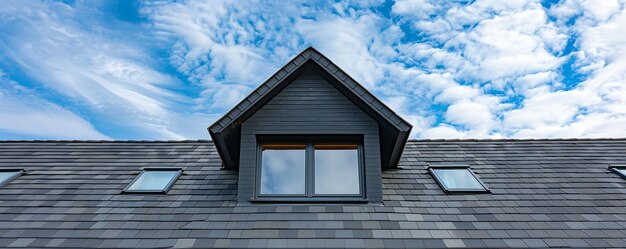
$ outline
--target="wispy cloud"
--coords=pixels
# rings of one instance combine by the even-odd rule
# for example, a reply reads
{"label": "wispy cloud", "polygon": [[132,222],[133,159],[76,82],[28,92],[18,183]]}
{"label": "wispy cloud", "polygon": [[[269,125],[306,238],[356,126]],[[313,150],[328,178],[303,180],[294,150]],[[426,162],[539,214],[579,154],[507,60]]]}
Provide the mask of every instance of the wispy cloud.
{"label": "wispy cloud", "polygon": [[0,70],[0,83],[3,87],[0,90],[0,126],[0,135],[6,138],[18,139],[19,138],[29,138],[36,139],[40,138],[51,139],[109,139],[107,136],[102,134],[93,127],[88,121],[76,114],[58,105],[40,98],[18,84],[6,78]]}
{"label": "wispy cloud", "polygon": [[22,1],[0,6],[0,28],[5,35],[0,38],[0,65],[7,75],[51,103],[78,110],[102,133],[118,138],[136,137],[147,138],[206,138],[205,127],[226,111],[298,52],[311,44],[319,49],[414,125],[412,137],[575,137],[626,136],[626,73],[622,70],[626,65],[626,16],[623,1],[600,1],[566,0],[555,3],[535,1],[495,1],[447,2],[424,0],[400,0],[395,2],[358,1],[335,3],[312,3],[305,1],[175,1],[141,2],[134,14],[138,21],[128,22],[113,16],[106,3],[92,2],[63,3]]}
{"label": "wispy cloud", "polygon": [[[172,138],[176,139],[185,137],[184,133],[180,134],[172,127],[180,113],[193,100],[173,90],[181,87],[180,81],[168,74],[160,71],[157,67],[156,61],[149,52],[151,46],[142,44],[151,40],[135,33],[141,31],[140,27],[122,23],[111,25],[103,22],[108,21],[114,24],[117,20],[107,20],[96,6],[80,3],[69,5],[62,3],[46,3],[30,1],[23,1],[0,10],[3,20],[0,27],[6,35],[0,38],[0,48],[5,55],[3,59],[18,66],[12,70],[21,70],[31,80],[33,85],[54,93],[64,101],[88,111],[97,118],[99,125],[138,130],[141,136]],[[202,132],[192,132],[185,135],[200,134]]]}

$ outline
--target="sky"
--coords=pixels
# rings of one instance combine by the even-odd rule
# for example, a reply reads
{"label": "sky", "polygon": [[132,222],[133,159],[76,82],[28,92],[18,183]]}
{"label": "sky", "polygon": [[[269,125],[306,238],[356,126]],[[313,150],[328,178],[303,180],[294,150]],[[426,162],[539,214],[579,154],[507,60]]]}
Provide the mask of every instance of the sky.
{"label": "sky", "polygon": [[411,138],[515,138],[626,137],[626,1],[603,0],[523,1],[517,0],[465,1],[413,0],[385,1],[129,1],[60,1],[0,0],[0,139],[208,139],[207,127],[297,54],[309,46],[314,46],[413,125]]}

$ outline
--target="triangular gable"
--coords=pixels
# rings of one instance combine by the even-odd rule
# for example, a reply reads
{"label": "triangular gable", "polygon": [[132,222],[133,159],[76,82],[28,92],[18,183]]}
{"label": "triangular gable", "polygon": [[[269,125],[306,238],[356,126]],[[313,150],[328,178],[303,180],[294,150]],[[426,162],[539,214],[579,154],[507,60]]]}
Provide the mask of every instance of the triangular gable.
{"label": "triangular gable", "polygon": [[233,108],[209,127],[208,130],[217,148],[219,154],[226,168],[238,168],[240,125],[255,112],[279,92],[297,76],[296,72],[306,64],[312,63],[321,68],[330,75],[335,87],[341,87],[342,93],[381,124],[386,124],[381,126],[380,136],[381,145],[381,157],[384,169],[396,167],[412,126],[342,70],[316,49],[309,47],[298,55],[262,84]]}

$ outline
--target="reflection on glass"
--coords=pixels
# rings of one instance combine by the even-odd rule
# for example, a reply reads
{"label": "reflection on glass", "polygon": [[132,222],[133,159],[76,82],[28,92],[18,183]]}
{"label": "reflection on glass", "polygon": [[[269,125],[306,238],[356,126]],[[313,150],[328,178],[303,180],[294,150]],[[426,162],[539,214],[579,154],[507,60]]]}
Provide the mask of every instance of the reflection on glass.
{"label": "reflection on glass", "polygon": [[360,194],[358,156],[357,145],[315,145],[315,194],[347,194]]}
{"label": "reflection on glass", "polygon": [[9,179],[13,177],[19,173],[19,171],[13,171],[9,172],[0,172],[0,184],[2,184]]}
{"label": "reflection on glass", "polygon": [[450,190],[459,189],[485,189],[471,173],[468,169],[432,169],[437,178],[446,188]]}
{"label": "reflection on glass", "polygon": [[134,190],[149,191],[164,191],[168,184],[178,173],[178,171],[152,170],[148,170],[143,172],[139,177],[128,189],[132,191]]}
{"label": "reflection on glass", "polygon": [[615,168],[615,170],[616,170],[622,175],[626,177],[626,168]]}
{"label": "reflection on glass", "polygon": [[305,145],[288,145],[280,144],[278,145],[263,145],[261,173],[261,181],[260,194],[286,195],[305,195]]}

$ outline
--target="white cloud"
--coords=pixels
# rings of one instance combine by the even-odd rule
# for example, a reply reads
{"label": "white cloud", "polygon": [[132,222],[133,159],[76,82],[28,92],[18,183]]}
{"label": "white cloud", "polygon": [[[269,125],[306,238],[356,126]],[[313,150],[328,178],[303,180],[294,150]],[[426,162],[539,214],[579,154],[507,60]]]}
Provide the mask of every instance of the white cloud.
{"label": "white cloud", "polygon": [[[446,120],[456,124],[464,125],[470,129],[477,130],[482,130],[486,131],[493,126],[493,118],[492,114],[490,110],[487,106],[477,103],[473,102],[461,102],[450,105],[445,115]],[[487,135],[488,131],[484,134]]]}
{"label": "white cloud", "polygon": [[539,93],[534,93],[525,100],[522,108],[513,110],[505,114],[504,122],[507,128],[540,128],[532,126],[543,126],[547,125],[560,126],[564,126],[571,122],[573,118],[577,115],[581,108],[587,106],[600,103],[601,99],[591,94],[576,90],[567,91],[550,92],[545,88],[535,90]]}
{"label": "white cloud", "polygon": [[[289,35],[294,20],[288,18],[284,15],[296,13],[295,8],[288,4],[270,3],[213,1],[188,1],[184,2],[166,2],[148,3],[142,10],[150,19],[154,28],[172,44],[170,63],[191,82],[200,84],[203,88],[197,109],[211,109],[220,113],[229,109],[243,97],[269,76],[283,63],[296,54],[300,45],[297,38]],[[256,6],[252,10],[249,6]]]}
{"label": "white cloud", "polygon": [[437,102],[450,103],[456,102],[460,100],[469,99],[480,95],[481,94],[479,89],[474,88],[470,86],[460,85],[455,85],[447,87],[443,90],[441,94],[437,95],[434,100]]}
{"label": "white cloud", "polygon": [[44,89],[64,97],[68,101],[97,115],[99,120],[107,120],[104,125],[114,125],[138,131],[136,137],[154,137],[175,139],[189,136],[196,137],[203,131],[177,133],[173,132],[177,116],[199,115],[183,109],[184,103],[192,103],[192,99],[171,90],[180,87],[180,82],[175,78],[157,69],[153,55],[146,52],[150,46],[141,44],[145,38],[134,33],[139,28],[123,24],[117,29],[94,22],[90,15],[99,16],[97,8],[86,3],[77,3],[73,5],[52,2],[48,3],[29,1],[22,1],[10,8],[0,8],[0,15],[5,21],[0,26],[8,33],[0,42],[0,49],[4,55],[0,57],[12,61]]}
{"label": "white cloud", "polygon": [[555,31],[554,26],[547,22],[547,18],[545,13],[538,4],[531,9],[527,9],[515,12],[506,12],[492,18],[480,21],[475,28],[467,32],[463,32],[446,44],[454,46],[463,46],[464,57],[473,65],[460,70],[471,79],[481,81],[493,81],[514,79],[521,76],[553,70],[565,61],[549,51],[554,47],[558,49],[564,46],[566,40],[566,36]]}
{"label": "white cloud", "polygon": [[[621,122],[623,110],[622,89],[626,78],[619,68],[622,64],[621,49],[624,43],[623,6],[611,1],[596,5],[591,1],[574,2],[566,0],[550,9],[550,14],[558,18],[554,21],[549,20],[545,11],[537,1],[477,1],[467,5],[451,5],[447,11],[439,11],[434,19],[430,19],[405,13],[403,18],[430,35],[426,37],[440,45],[443,49],[428,43],[408,44],[400,47],[404,55],[414,55],[420,65],[427,66],[429,71],[444,71],[448,73],[447,80],[429,84],[435,103],[448,104],[444,122],[463,127],[462,131],[445,123],[425,131],[418,136],[429,137],[437,136],[484,137],[500,136],[500,131],[509,136],[536,136],[541,137],[576,136],[597,136],[603,134],[626,135],[626,128],[609,129],[610,133],[599,131],[598,120],[602,117],[613,123]],[[559,68],[570,56],[561,54],[573,29],[580,37],[578,43],[580,50],[573,53],[577,59],[577,69],[590,74],[589,80],[571,89],[562,89],[563,85],[560,81]],[[581,16],[574,27],[569,27],[564,23],[576,16]],[[507,102],[509,98],[523,98],[519,107]],[[469,86],[455,82],[473,82]]]}
{"label": "white cloud", "polygon": [[[121,120],[136,128],[146,127],[152,135],[170,138],[205,137],[205,127],[236,103],[287,61],[307,46],[312,44],[414,125],[412,137],[491,137],[626,136],[626,128],[620,128],[626,114],[626,35],[626,16],[623,1],[560,1],[547,10],[536,0],[451,2],[420,0],[396,1],[391,9],[391,18],[385,18],[377,1],[361,1],[312,4],[305,2],[263,2],[251,1],[179,1],[145,2],[141,12],[149,21],[152,39],[133,37],[131,33],[115,34],[105,26],[79,23],[79,11],[92,10],[84,4],[41,3],[25,1],[0,9],[5,30],[13,30],[0,43],[4,57],[18,65],[49,89],[68,97],[74,104],[86,106],[106,117],[133,117]],[[130,36],[141,41],[158,42],[168,47],[168,61],[187,82],[181,82],[158,69],[147,50],[124,39]],[[583,75],[580,82],[564,78],[562,65],[575,61],[567,68]],[[179,88],[192,88],[188,97],[180,93]]]}
{"label": "white cloud", "polygon": [[40,137],[50,139],[110,139],[98,131],[86,120],[72,112],[60,106],[33,95],[21,87],[16,83],[8,80],[0,75],[0,83],[4,86],[0,91],[0,121],[0,133],[18,135],[22,135],[28,137]]}
{"label": "white cloud", "polygon": [[315,21],[304,19],[296,23],[296,30],[308,41],[316,45],[316,47],[342,68],[350,71],[352,76],[363,85],[371,89],[378,83],[382,81],[384,76],[384,69],[382,63],[379,62],[370,51],[368,47],[375,39],[380,29],[378,17],[370,14],[365,14],[353,18],[335,17],[331,17],[323,21]]}
{"label": "white cloud", "polygon": [[433,14],[435,10],[439,9],[440,4],[434,4],[427,0],[400,0],[395,2],[392,8],[392,13],[395,14],[405,16],[410,16],[415,17],[421,19],[425,19],[429,17],[429,15]]}
{"label": "white cloud", "polygon": [[422,132],[420,135],[421,138],[462,138],[466,137],[467,134],[455,128],[445,124],[442,124],[435,127],[430,128]]}

